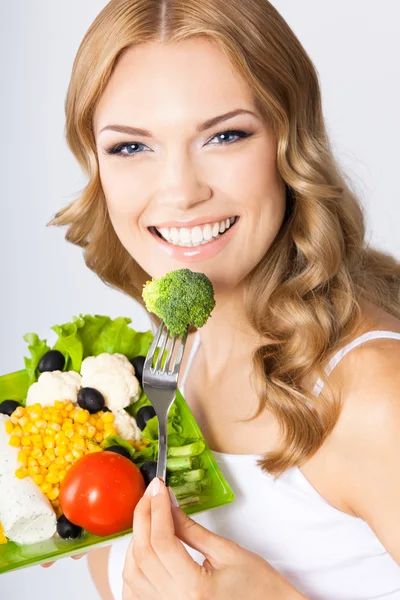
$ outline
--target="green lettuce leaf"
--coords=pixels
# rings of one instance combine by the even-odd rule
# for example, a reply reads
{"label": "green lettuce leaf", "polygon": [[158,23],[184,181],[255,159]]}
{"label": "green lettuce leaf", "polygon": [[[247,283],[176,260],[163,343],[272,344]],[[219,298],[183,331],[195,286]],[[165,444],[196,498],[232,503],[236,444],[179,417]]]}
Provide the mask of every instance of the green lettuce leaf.
{"label": "green lettuce leaf", "polygon": [[123,447],[128,450],[129,453],[132,459],[134,458],[135,454],[135,448],[125,440],[120,437],[116,434],[112,435],[111,435],[104,439],[101,445],[104,449],[106,449],[111,446],[118,445]]}
{"label": "green lettuce leaf", "polygon": [[37,381],[39,374],[37,370],[38,365],[43,355],[47,353],[51,349],[47,344],[46,340],[41,340],[36,333],[31,333],[25,334],[23,339],[28,343],[28,349],[31,355],[30,357],[24,357],[24,361],[29,380],[29,385]]}
{"label": "green lettuce leaf", "polygon": [[[171,407],[169,412],[167,433],[168,437],[168,445],[175,446],[182,446],[186,441],[186,437],[182,435],[183,428],[180,423],[181,419],[175,402]],[[142,438],[146,440],[152,440],[150,441],[158,440],[158,418],[155,416],[148,421],[142,432]]]}

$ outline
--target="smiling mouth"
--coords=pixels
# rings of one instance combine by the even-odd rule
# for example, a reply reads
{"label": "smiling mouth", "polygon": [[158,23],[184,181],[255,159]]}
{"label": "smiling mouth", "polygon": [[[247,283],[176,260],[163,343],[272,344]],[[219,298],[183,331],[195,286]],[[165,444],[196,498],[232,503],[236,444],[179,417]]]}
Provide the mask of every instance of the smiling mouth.
{"label": "smiling mouth", "polygon": [[167,238],[162,235],[161,232],[156,229],[153,225],[148,228],[150,232],[158,237],[163,240],[163,241],[172,245],[186,247],[195,247],[208,244],[221,237],[227,232],[231,230],[236,224],[240,218],[239,216],[235,216],[232,224],[222,232],[218,232],[218,234],[212,236],[210,239],[206,240],[204,239],[199,242],[195,242],[191,241],[187,242],[181,242],[180,238],[176,239]]}

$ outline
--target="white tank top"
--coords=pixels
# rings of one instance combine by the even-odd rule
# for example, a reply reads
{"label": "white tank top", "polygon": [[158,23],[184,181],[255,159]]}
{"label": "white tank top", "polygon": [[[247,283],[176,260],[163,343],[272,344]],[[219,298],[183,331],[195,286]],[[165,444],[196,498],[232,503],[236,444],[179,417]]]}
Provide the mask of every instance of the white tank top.
{"label": "white tank top", "polygon": [[[256,465],[257,455],[238,455],[212,451],[215,459],[235,494],[235,500],[230,504],[194,515],[193,519],[212,531],[236,542],[245,548],[258,554],[266,560],[310,600],[400,600],[400,567],[391,557],[366,522],[336,509],[319,494],[298,467],[290,468],[276,480]],[[122,600],[122,574],[129,538],[124,538],[113,544],[110,554],[109,569],[110,583],[115,599]],[[392,338],[400,341],[400,333],[388,331],[370,331],[357,338],[334,355],[326,368],[329,375],[346,353],[366,341],[378,338]],[[197,332],[188,361],[186,371],[181,379],[180,390],[184,397],[184,384],[194,357],[200,343],[200,336]],[[193,558],[202,565],[204,558],[201,554],[186,546]],[[323,381],[319,380],[312,391],[318,396],[323,386]]]}

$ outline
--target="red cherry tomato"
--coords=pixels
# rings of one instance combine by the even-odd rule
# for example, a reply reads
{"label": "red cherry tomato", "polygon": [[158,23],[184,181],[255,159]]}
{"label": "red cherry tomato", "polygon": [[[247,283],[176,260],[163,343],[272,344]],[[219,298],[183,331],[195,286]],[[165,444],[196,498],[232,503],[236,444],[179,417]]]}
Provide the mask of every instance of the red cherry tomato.
{"label": "red cherry tomato", "polygon": [[103,536],[111,535],[131,528],[134,510],[138,502],[145,492],[146,486],[142,475],[138,467],[127,458],[114,452],[104,451],[83,456],[68,471],[60,487],[59,499],[61,508],[66,517],[74,524],[80,526],[92,534]]}

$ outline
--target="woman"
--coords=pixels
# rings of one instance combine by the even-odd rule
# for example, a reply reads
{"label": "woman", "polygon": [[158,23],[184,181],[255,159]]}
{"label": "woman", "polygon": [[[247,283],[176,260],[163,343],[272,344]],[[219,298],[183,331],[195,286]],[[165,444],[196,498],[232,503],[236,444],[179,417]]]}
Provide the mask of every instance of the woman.
{"label": "woman", "polygon": [[324,125],[318,80],[314,67],[293,32],[267,0],[112,0],[96,19],[83,40],[75,62],[66,104],[67,136],[70,147],[90,178],[82,196],[58,213],[51,224],[68,226],[66,239],[84,248],[85,263],[107,283],[142,303],[141,290],[147,280],[184,266],[206,274],[214,284],[217,305],[203,329],[191,332],[179,384],[215,456],[237,495],[233,504],[189,518],[172,502],[164,485],[155,479],[135,511],[133,541],[114,543],[110,555],[110,582],[115,596],[125,600],[182,599],[345,599],[400,598],[399,456],[400,402],[400,266],[393,258],[366,246],[363,212],[334,159]]}

